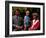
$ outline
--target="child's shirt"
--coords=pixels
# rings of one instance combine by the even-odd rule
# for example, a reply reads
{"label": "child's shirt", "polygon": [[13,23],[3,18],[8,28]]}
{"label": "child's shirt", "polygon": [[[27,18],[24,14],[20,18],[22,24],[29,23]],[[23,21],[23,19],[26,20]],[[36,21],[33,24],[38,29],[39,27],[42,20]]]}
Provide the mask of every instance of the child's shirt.
{"label": "child's shirt", "polygon": [[29,24],[29,16],[25,16],[24,19],[24,25],[28,26]]}

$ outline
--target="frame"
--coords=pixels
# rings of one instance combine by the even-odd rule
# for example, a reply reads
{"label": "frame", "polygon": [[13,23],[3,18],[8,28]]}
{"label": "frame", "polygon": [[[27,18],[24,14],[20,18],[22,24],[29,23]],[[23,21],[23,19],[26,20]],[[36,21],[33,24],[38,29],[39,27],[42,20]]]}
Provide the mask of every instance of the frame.
{"label": "frame", "polygon": [[[5,37],[18,37],[18,36],[34,36],[34,35],[44,35],[45,34],[45,16],[44,15],[45,15],[44,9],[45,10],[45,6],[44,3],[34,3],[34,2],[17,2],[17,1],[5,1]],[[41,33],[40,32],[39,33],[38,32],[37,33],[32,33],[31,35],[30,33],[25,34],[26,32],[24,34],[22,34],[23,32],[21,33],[21,31],[20,32],[21,34],[14,34],[12,35],[12,34],[10,34],[10,28],[9,28],[11,25],[10,25],[10,21],[11,19],[8,18],[12,18],[10,17],[10,12],[9,11],[11,11],[11,8],[12,6],[15,7],[15,5],[17,5],[16,7],[18,6],[18,7],[21,7],[22,6],[23,7],[25,5],[26,8],[26,4],[29,8],[31,4],[31,7],[37,7],[37,6],[35,6],[36,5],[40,6],[38,8],[41,6],[42,8],[41,8],[43,11],[40,10],[42,13],[41,15],[42,15],[42,17],[43,19],[41,24],[42,24],[42,26],[41,29],[43,29]],[[14,33],[16,33],[15,31]],[[20,4],[20,6],[19,5]],[[44,27],[42,28],[42,27]],[[18,4],[18,5],[17,4]],[[28,5],[29,5],[29,6]],[[34,6],[33,6],[34,5]],[[10,9],[9,9],[10,8]],[[42,14],[43,14],[43,15]],[[43,24],[42,23],[43,23]],[[12,33],[12,32],[11,32]],[[18,32],[17,33],[18,33]]]}

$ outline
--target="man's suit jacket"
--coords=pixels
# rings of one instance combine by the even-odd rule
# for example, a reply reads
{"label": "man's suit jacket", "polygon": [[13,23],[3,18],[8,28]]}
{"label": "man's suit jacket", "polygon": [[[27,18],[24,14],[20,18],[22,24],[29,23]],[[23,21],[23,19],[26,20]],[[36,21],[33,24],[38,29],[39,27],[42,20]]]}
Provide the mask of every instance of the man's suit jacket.
{"label": "man's suit jacket", "polygon": [[[15,16],[17,15],[13,16],[12,17],[12,24],[14,25],[18,25],[19,17],[19,16]],[[18,17],[18,19],[16,18]]]}

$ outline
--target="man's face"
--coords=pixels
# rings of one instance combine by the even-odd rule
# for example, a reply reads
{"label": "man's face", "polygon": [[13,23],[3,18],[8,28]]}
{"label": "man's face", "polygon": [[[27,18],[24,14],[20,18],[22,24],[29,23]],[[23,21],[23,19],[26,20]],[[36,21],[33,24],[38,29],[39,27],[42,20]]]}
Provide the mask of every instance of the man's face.
{"label": "man's face", "polygon": [[17,11],[14,13],[18,16],[20,14],[19,11]]}

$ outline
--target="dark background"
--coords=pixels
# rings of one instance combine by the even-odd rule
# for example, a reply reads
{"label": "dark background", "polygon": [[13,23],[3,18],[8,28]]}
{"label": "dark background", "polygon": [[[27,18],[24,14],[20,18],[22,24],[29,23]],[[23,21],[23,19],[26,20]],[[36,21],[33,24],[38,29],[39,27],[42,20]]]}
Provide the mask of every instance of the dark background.
{"label": "dark background", "polygon": [[12,16],[16,15],[15,14],[15,12],[16,8],[20,10],[20,14],[22,18],[23,16],[23,19],[25,15],[25,11],[28,9],[30,12],[29,17],[31,17],[33,12],[37,12],[39,16],[39,20],[40,18],[40,8],[33,8],[27,7],[29,8],[25,7],[12,7]]}

